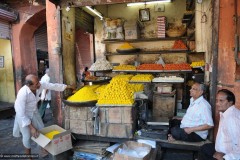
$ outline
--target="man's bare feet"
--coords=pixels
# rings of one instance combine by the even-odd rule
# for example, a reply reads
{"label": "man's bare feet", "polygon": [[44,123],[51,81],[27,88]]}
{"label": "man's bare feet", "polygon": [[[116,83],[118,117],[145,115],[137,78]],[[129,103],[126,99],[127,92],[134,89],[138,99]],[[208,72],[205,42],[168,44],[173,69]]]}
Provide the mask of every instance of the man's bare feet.
{"label": "man's bare feet", "polygon": [[171,142],[175,141],[175,140],[170,133],[169,135],[168,133],[168,141]]}

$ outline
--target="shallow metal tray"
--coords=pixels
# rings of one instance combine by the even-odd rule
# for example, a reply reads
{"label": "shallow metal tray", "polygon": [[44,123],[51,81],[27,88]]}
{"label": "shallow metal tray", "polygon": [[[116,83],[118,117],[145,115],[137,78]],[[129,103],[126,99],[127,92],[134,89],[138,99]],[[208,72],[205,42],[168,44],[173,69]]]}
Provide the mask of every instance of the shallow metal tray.
{"label": "shallow metal tray", "polygon": [[97,102],[97,100],[90,101],[80,102],[73,102],[63,99],[62,98],[63,103],[70,106],[86,107],[95,106]]}

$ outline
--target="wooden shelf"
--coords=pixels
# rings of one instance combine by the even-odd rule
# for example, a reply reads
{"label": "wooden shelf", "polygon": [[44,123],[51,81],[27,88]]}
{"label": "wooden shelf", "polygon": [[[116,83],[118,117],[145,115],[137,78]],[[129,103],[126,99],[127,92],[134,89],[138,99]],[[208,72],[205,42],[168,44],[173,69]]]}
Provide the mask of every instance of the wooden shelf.
{"label": "wooden shelf", "polygon": [[123,55],[137,55],[144,54],[142,55],[147,54],[165,54],[180,53],[195,54],[203,54],[206,52],[195,52],[188,50],[163,50],[159,51],[146,51],[134,53],[106,53],[103,55],[108,56]]}
{"label": "wooden shelf", "polygon": [[193,71],[191,70],[112,70],[112,72],[121,72],[136,73],[180,73],[178,72],[185,73],[189,73]]}
{"label": "wooden shelf", "polygon": [[151,38],[141,39],[137,39],[121,40],[103,40],[102,43],[106,44],[113,43],[117,43],[128,42],[132,43],[145,42],[160,41],[170,41],[181,40],[185,40],[188,38],[186,37],[167,37],[165,38]]}

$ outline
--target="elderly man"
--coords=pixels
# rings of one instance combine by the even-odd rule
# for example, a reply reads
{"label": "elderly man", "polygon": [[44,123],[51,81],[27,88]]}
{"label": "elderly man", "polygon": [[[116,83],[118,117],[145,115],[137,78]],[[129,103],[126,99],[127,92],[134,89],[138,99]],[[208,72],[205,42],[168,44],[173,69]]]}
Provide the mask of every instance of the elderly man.
{"label": "elderly man", "polygon": [[206,139],[208,134],[208,130],[213,127],[212,113],[210,104],[204,99],[203,94],[205,90],[205,88],[204,84],[202,84],[195,82],[192,87],[190,91],[190,96],[192,97],[190,100],[190,104],[188,108],[186,113],[181,121],[181,125],[179,126],[180,125],[175,126],[170,129],[170,133],[168,139],[169,141],[180,140],[191,142],[197,142],[202,141]]}
{"label": "elderly man", "polygon": [[234,94],[230,91],[226,89],[223,89],[218,91],[216,99],[216,105],[220,114],[220,119],[219,126],[216,139],[216,143],[215,145],[212,143],[203,145],[201,148],[199,155],[199,160],[224,160],[222,159],[229,160],[239,160],[240,158],[240,137],[239,139],[240,131],[240,109],[235,106],[235,98]]}
{"label": "elderly man", "polygon": [[43,82],[40,83],[37,76],[33,75],[28,75],[25,79],[25,84],[18,92],[14,107],[16,113],[13,131],[13,136],[16,137],[20,137],[20,132],[22,136],[22,141],[25,148],[25,153],[27,154],[31,154],[31,147],[30,140],[31,136],[35,137],[36,139],[39,135],[39,131],[37,131],[41,129],[45,126],[44,125],[40,116],[37,108],[37,104],[40,98],[39,96],[43,89],[46,89],[58,91],[63,91],[67,88],[73,88],[70,86],[68,86],[64,84],[42,83]]}

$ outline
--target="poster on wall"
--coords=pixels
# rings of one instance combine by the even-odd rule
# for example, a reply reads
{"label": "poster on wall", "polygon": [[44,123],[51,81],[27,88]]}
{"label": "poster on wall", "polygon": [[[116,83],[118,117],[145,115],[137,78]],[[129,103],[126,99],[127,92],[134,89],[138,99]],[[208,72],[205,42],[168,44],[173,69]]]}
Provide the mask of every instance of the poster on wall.
{"label": "poster on wall", "polygon": [[4,68],[4,56],[0,56],[0,68]]}

